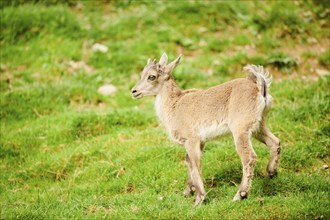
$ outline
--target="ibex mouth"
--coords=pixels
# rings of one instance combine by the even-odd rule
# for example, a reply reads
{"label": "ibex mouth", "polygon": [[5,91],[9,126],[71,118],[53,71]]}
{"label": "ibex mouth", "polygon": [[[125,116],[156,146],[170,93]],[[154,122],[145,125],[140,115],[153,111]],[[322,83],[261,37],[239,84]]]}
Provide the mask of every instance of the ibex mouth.
{"label": "ibex mouth", "polygon": [[138,99],[142,98],[142,93],[137,93],[139,94],[133,94],[133,98]]}

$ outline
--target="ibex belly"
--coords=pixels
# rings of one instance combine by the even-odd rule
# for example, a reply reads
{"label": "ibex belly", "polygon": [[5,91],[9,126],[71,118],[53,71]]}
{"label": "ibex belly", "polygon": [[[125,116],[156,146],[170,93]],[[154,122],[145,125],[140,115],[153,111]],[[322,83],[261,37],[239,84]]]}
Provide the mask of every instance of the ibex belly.
{"label": "ibex belly", "polygon": [[213,123],[210,125],[204,126],[197,129],[197,132],[201,139],[203,141],[217,137],[225,134],[229,132],[230,131],[227,123],[223,122],[221,123]]}

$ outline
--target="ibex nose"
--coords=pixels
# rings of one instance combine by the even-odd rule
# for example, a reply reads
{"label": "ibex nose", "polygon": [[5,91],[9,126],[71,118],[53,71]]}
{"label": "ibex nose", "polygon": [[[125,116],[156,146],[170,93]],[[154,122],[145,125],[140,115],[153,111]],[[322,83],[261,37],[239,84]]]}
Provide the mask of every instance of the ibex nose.
{"label": "ibex nose", "polygon": [[134,89],[132,90],[132,94],[136,93],[138,91]]}

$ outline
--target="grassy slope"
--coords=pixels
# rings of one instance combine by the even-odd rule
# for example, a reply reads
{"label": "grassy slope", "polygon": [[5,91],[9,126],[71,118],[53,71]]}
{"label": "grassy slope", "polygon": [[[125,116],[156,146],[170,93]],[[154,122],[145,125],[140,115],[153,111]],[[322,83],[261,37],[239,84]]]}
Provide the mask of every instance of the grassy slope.
{"label": "grassy slope", "polygon": [[[329,162],[330,129],[329,102],[329,76],[320,76],[320,70],[329,72],[329,9],[319,3],[270,2],[266,4],[259,2],[189,2],[149,3],[120,1],[110,4],[88,2],[56,5],[51,1],[37,5],[20,4],[9,7],[2,3],[1,16],[1,70],[0,81],[1,101],[0,106],[1,128],[0,150],[1,168],[0,190],[1,218],[37,219],[68,218],[87,219],[100,218],[119,219],[158,218],[181,219],[187,218],[202,219],[220,218],[229,219],[298,219],[329,218],[329,171],[321,167]],[[155,116],[152,97],[137,101],[130,99],[129,90],[139,78],[138,74],[148,57],[159,57],[164,50],[172,59],[180,52],[185,58],[174,74],[181,88],[201,87],[205,88],[243,75],[241,69],[247,63],[265,64],[274,76],[271,92],[274,98],[274,107],[269,116],[269,125],[282,141],[283,151],[279,177],[270,181],[264,173],[268,159],[268,150],[258,142],[253,142],[259,158],[250,198],[237,204],[231,202],[241,178],[241,167],[230,137],[208,142],[203,158],[203,173],[208,199],[204,205],[197,209],[193,208],[193,198],[183,198],[182,193],[186,180],[185,154],[184,149],[171,144]],[[97,88],[106,83],[112,83],[118,87],[118,92],[113,97],[103,97],[97,93]],[[69,63],[73,61],[83,61],[94,69],[90,72],[83,68],[73,70]],[[110,50],[105,54],[91,51],[91,46],[97,42],[105,44]]]}

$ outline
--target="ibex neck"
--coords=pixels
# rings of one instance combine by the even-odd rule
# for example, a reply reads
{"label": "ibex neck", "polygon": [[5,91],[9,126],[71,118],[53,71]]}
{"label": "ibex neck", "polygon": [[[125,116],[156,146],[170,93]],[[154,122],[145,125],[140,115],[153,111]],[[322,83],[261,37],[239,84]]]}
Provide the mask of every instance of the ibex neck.
{"label": "ibex neck", "polygon": [[181,95],[181,91],[177,86],[173,79],[170,79],[164,83],[162,88],[158,95],[156,96],[155,105],[156,112],[158,116],[162,122],[165,126],[165,128],[167,124],[166,119],[167,118],[171,108],[177,101]]}
{"label": "ibex neck", "polygon": [[161,97],[163,98],[168,99],[173,99],[177,98],[181,95],[181,91],[178,87],[173,79],[169,79],[169,80],[165,82],[161,90],[159,95],[163,96]]}

